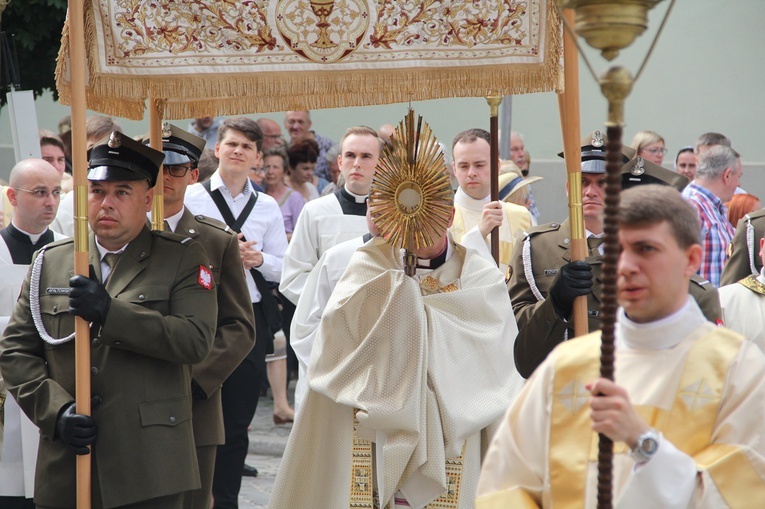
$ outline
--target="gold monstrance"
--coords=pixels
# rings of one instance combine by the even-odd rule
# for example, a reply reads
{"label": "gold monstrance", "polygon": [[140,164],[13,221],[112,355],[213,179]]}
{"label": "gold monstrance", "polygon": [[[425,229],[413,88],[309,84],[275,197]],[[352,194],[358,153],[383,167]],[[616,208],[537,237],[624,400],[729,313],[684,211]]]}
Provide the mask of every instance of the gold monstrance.
{"label": "gold monstrance", "polygon": [[434,244],[434,234],[445,231],[452,213],[452,194],[448,178],[445,173],[445,164],[442,151],[428,124],[419,116],[415,126],[414,110],[410,108],[406,116],[396,129],[390,143],[384,147],[374,178],[370,198],[370,213],[376,227],[387,241],[405,250],[405,273],[410,276],[415,276],[417,258],[413,251]]}

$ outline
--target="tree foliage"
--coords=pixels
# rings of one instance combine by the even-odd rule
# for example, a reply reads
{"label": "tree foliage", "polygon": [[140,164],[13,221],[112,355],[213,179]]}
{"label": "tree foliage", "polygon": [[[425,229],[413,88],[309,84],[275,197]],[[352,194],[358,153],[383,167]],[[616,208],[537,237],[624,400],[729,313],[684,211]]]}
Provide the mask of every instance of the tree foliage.
{"label": "tree foliage", "polygon": [[[67,0],[11,0],[0,16],[2,30],[15,45],[17,54],[20,79],[22,90],[33,90],[35,97],[47,90],[53,91],[54,97],[57,98],[54,76],[57,56],[60,46],[61,35],[66,16]],[[2,91],[0,91],[0,108],[6,104],[6,93],[9,83],[8,78],[4,73]]]}

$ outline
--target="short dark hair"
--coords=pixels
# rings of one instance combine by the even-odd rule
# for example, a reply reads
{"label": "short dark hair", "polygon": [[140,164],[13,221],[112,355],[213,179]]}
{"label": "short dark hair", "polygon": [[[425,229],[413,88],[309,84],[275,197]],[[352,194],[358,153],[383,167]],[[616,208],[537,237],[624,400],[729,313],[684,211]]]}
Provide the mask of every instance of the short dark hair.
{"label": "short dark hair", "polygon": [[217,140],[219,144],[224,138],[227,131],[231,129],[240,132],[251,141],[255,143],[258,151],[262,151],[263,134],[261,129],[257,122],[249,118],[240,116],[226,119],[219,125]]}
{"label": "short dark hair", "polygon": [[54,133],[50,131],[46,130],[39,130],[40,147],[51,145],[55,146],[59,148],[66,154],[66,149],[64,144],[60,137]]}
{"label": "short dark hair", "polygon": [[294,168],[301,163],[316,163],[320,152],[318,144],[314,139],[302,139],[289,146],[287,150],[287,154],[290,168]]}
{"label": "short dark hair", "polygon": [[699,244],[701,239],[700,224],[697,211],[690,203],[686,201],[678,191],[672,187],[658,184],[649,184],[633,187],[622,192],[620,201],[618,222],[620,227],[629,228],[636,228],[655,225],[666,221],[670,226],[676,241],[681,248],[685,249],[694,244]]}
{"label": "short dark hair", "polygon": [[471,143],[478,139],[482,139],[491,145],[491,137],[489,132],[483,129],[477,128],[473,128],[461,132],[456,135],[452,143],[452,151],[457,143]]}

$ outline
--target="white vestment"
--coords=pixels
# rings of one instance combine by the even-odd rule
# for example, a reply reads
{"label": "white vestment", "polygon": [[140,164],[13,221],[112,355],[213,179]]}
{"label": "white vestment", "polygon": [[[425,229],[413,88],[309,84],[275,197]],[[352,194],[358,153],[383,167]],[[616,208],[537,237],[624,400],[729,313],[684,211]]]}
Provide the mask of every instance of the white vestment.
{"label": "white vestment", "polygon": [[365,216],[344,214],[336,195],[332,194],[307,202],[299,216],[289,245],[285,254],[279,291],[296,305],[303,292],[310,272],[327,249],[340,243],[363,235],[369,231]]}
{"label": "white vestment", "polygon": [[292,431],[270,501],[270,508],[349,508],[355,408],[359,410],[357,436],[375,443],[374,480],[383,507],[392,501],[394,493],[405,498],[412,507],[423,507],[446,491],[445,460],[463,455],[464,462],[458,507],[472,508],[481,456],[481,431],[496,423],[523,383],[513,364],[513,343],[517,330],[505,284],[497,269],[475,252],[454,244],[452,256],[440,267],[417,279],[404,275],[400,251],[375,238],[356,251],[330,298],[320,323],[310,355],[308,374],[309,389]]}
{"label": "white vestment", "polygon": [[723,286],[718,289],[724,325],[729,328],[741,334],[756,344],[765,352],[765,274],[761,273],[758,277],[751,276],[734,284]]}
{"label": "white vestment", "polygon": [[[491,234],[484,238],[478,228],[484,206],[489,202],[489,198],[478,200],[471,197],[459,188],[456,192],[454,198],[455,218],[450,230],[457,242],[468,247],[481,251],[482,247],[488,250]],[[504,275],[507,270],[515,243],[523,238],[524,234],[532,225],[532,217],[528,210],[522,206],[501,201],[504,213],[502,224],[499,228],[499,267]]]}
{"label": "white vestment", "polygon": [[[765,445],[763,425],[765,421],[765,358],[759,349],[735,333],[708,323],[691,297],[684,308],[668,317],[645,325],[629,321],[620,310],[616,331],[616,383],[627,389],[632,404],[644,420],[662,434],[656,455],[647,463],[635,464],[624,442],[615,444],[613,479],[615,507],[622,509],[670,509],[747,507],[765,507]],[[559,345],[533,374],[496,432],[482,469],[477,505],[479,509],[500,507],[595,508],[597,489],[597,435],[591,431],[589,393],[584,386],[599,377],[599,332]]]}
{"label": "white vestment", "polygon": [[72,191],[61,197],[56,216],[53,221],[49,226],[50,229],[63,235],[69,237],[74,237],[74,192]]}

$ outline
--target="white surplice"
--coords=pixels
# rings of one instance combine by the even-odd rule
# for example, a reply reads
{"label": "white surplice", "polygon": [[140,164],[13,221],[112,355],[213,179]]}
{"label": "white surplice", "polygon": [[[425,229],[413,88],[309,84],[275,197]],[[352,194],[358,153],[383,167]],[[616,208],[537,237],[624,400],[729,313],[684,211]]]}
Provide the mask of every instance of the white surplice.
{"label": "white surplice", "polygon": [[752,288],[744,285],[745,280],[729,285],[718,288],[724,326],[736,331],[755,343],[759,348],[765,352],[765,292],[765,269],[756,278],[753,276],[749,278]]}

